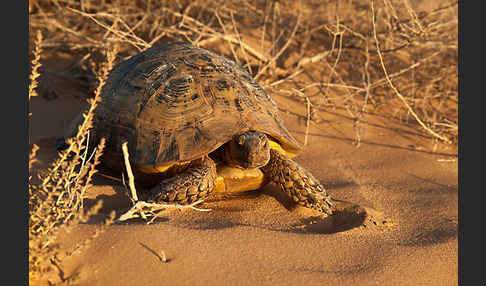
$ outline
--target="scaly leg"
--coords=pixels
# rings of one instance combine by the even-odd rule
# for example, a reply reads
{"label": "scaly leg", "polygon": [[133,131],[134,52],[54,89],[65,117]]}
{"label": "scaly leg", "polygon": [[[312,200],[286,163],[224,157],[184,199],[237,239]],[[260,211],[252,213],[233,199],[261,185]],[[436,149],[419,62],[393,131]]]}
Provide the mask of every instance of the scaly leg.
{"label": "scaly leg", "polygon": [[182,173],[170,178],[164,180],[159,184],[151,189],[149,197],[147,201],[160,203],[167,202],[172,202],[180,204],[189,204],[209,196],[214,189],[217,176],[215,162],[211,159],[207,157],[206,158],[196,160],[190,164],[188,169]]}
{"label": "scaly leg", "polygon": [[331,198],[317,179],[309,172],[292,160],[280,152],[272,149],[270,151],[271,154],[269,163],[265,166],[261,168],[264,173],[269,176],[272,181],[278,185],[280,189],[284,191],[297,203],[309,208],[315,209],[330,215],[335,211],[335,206]]}

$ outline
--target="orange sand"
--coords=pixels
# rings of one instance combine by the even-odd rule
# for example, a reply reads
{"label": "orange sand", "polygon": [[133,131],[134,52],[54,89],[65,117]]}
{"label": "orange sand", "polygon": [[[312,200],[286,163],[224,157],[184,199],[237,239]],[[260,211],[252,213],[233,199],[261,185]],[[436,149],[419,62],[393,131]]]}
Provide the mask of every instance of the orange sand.
{"label": "orange sand", "polygon": [[[139,220],[111,226],[91,243],[88,248],[66,260],[65,276],[80,272],[77,285],[370,285],[456,285],[458,277],[458,186],[457,157],[449,155],[457,152],[452,148],[438,145],[433,153],[432,140],[419,134],[416,130],[379,115],[368,115],[362,125],[361,145],[358,149],[354,144],[355,134],[352,121],[343,111],[321,109],[321,123],[310,125],[308,144],[296,160],[312,172],[336,200],[340,210],[337,215],[324,219],[315,211],[296,206],[273,185],[267,185],[262,190],[216,198],[200,206],[213,209],[209,213],[190,210],[172,210],[149,226]],[[38,168],[42,168],[55,157],[55,140],[82,106],[81,100],[66,96],[50,101],[37,97],[31,100],[32,117],[30,127],[31,142],[40,145]],[[119,183],[98,175],[88,193],[89,200],[104,199],[104,207],[96,218],[62,237],[66,250],[91,235],[112,209],[119,215],[131,205]],[[305,106],[283,97],[274,97],[280,107],[285,110],[292,106],[292,114],[281,114],[294,136],[303,143],[305,126]],[[163,264],[154,253],[165,251],[168,262]]]}

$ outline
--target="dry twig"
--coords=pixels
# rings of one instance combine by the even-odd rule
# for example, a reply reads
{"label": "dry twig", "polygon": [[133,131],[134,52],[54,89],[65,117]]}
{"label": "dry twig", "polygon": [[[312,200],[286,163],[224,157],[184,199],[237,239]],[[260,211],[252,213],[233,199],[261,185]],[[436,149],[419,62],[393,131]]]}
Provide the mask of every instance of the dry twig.
{"label": "dry twig", "polygon": [[168,262],[168,260],[166,256],[165,251],[161,250],[160,253],[160,254],[156,251],[145,244],[141,242],[139,242],[140,245],[146,249],[151,253],[158,258],[159,261],[164,263]]}
{"label": "dry twig", "polygon": [[123,142],[125,143],[122,143],[122,148],[124,159],[125,164],[128,178],[128,183],[131,194],[130,198],[134,201],[132,202],[137,202],[138,198],[135,186],[133,173],[130,165],[129,156],[127,144],[127,142]]}
{"label": "dry twig", "polygon": [[42,51],[41,44],[42,46],[42,34],[40,30],[38,30],[36,34],[36,39],[34,49],[34,57],[31,63],[31,72],[30,79],[31,81],[29,85],[29,100],[30,102],[30,98],[38,95],[36,91],[36,89],[38,85],[37,79],[40,75],[39,72],[39,68],[40,68],[42,64],[41,65],[40,59]]}
{"label": "dry twig", "polygon": [[163,210],[170,208],[174,208],[181,209],[188,208],[199,211],[210,211],[210,209],[202,209],[194,207],[204,201],[200,200],[188,205],[168,204],[152,203],[139,200],[138,199],[135,187],[134,178],[130,165],[129,159],[128,152],[127,142],[123,142],[122,146],[125,163],[127,174],[129,178],[129,184],[131,192],[130,198],[134,204],[129,210],[124,213],[118,218],[116,222],[119,223],[126,220],[140,217],[146,220],[152,215],[152,219],[146,223],[148,224],[152,223],[157,217],[161,215]]}
{"label": "dry twig", "polygon": [[184,209],[189,208],[198,211],[211,211],[211,209],[203,209],[195,207],[197,205],[203,202],[203,200],[199,200],[189,205],[167,204],[153,203],[142,201],[138,201],[127,211],[120,216],[117,220],[118,223],[129,219],[138,218],[142,217],[142,218],[146,219],[152,215],[152,219],[146,223],[148,224],[153,223],[154,219],[161,215],[161,211],[172,208],[179,209]]}
{"label": "dry twig", "polygon": [[[57,270],[61,280],[66,282],[61,266],[62,259],[60,257],[59,245],[56,241],[59,231],[70,227],[86,220],[97,212],[100,206],[96,206],[85,212],[83,204],[85,192],[90,185],[93,176],[96,172],[95,166],[99,163],[104,146],[105,140],[102,138],[91,157],[87,158],[87,153],[89,137],[89,130],[92,125],[92,120],[101,90],[107,75],[113,64],[114,58],[112,51],[108,55],[108,63],[103,66],[101,75],[99,79],[99,86],[87,112],[82,115],[84,119],[78,128],[76,135],[72,138],[67,139],[68,146],[67,150],[60,152],[58,158],[51,165],[44,177],[39,176],[40,184],[34,185],[29,182],[29,281],[37,280],[42,274],[52,269]],[[35,146],[29,159],[30,163],[35,158],[34,154],[37,148]],[[89,241],[82,244],[86,245]]]}
{"label": "dry twig", "polygon": [[301,14],[299,14],[295,25],[290,36],[289,37],[286,42],[275,56],[267,62],[265,66],[262,67],[254,77],[255,81],[257,81],[262,74],[283,54],[293,40],[301,21]]}
{"label": "dry twig", "polygon": [[372,23],[373,25],[373,35],[377,49],[378,56],[380,60],[381,66],[385,75],[386,79],[388,83],[395,93],[406,107],[409,112],[422,127],[422,128],[435,137],[447,143],[451,143],[451,141],[443,136],[437,133],[424,124],[422,120],[418,116],[406,101],[405,99],[398,90],[392,82],[385,67],[382,54],[380,49],[376,31],[374,1],[375,0],[371,0]]}

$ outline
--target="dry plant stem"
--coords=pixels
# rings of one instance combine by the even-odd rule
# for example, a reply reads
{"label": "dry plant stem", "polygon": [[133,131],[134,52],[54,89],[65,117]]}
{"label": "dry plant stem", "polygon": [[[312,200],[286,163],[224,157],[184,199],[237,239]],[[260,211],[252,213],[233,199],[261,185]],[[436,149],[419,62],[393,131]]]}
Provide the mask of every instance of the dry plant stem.
{"label": "dry plant stem", "polygon": [[248,55],[243,47],[243,43],[241,37],[241,36],[237,28],[236,22],[234,18],[233,12],[230,13],[233,27],[233,29],[235,32],[239,41],[239,45],[244,57],[245,57],[247,68],[250,74],[252,74],[252,70],[250,62]]}
{"label": "dry plant stem", "polygon": [[304,58],[298,61],[297,67],[300,67],[309,63],[316,63],[327,57],[331,51],[326,51],[319,53],[314,55],[314,56]]}
{"label": "dry plant stem", "polygon": [[353,125],[355,129],[356,135],[356,147],[359,147],[361,142],[361,132],[360,127],[359,125],[364,114],[366,110],[367,103],[370,95],[370,85],[371,87],[370,80],[369,65],[370,61],[369,48],[369,42],[370,41],[366,40],[365,52],[366,60],[364,66],[364,71],[362,76],[363,78],[363,83],[365,91],[365,98],[362,107],[358,116],[355,120]]}
{"label": "dry plant stem", "polygon": [[446,138],[438,134],[431,129],[426,126],[410,106],[394,85],[391,80],[385,67],[377,36],[376,30],[375,17],[374,0],[371,0],[372,23],[373,27],[373,34],[375,42],[377,49],[377,53],[380,60],[381,66],[383,70],[388,83],[395,93],[403,103],[418,123],[428,132],[435,137],[448,143],[451,144],[452,142]]}
{"label": "dry plant stem", "polygon": [[134,178],[130,164],[129,159],[129,155],[128,151],[127,142],[123,142],[125,143],[122,143],[122,151],[123,149],[124,160],[127,172],[129,183],[128,181],[129,188],[131,192],[131,198],[134,202],[138,202],[138,198],[134,182]]}
{"label": "dry plant stem", "polygon": [[[46,19],[49,19],[46,21],[52,24],[58,28],[71,34],[74,35],[79,38],[87,40],[87,41],[95,46],[99,47],[103,47],[102,43],[78,32],[65,26],[58,22],[55,18],[45,14],[43,10],[38,5],[37,8],[38,8],[41,15]],[[57,8],[61,9],[63,8],[59,7]],[[56,1],[53,2],[56,3]]]}
{"label": "dry plant stem", "polygon": [[310,125],[311,117],[311,109],[312,105],[310,99],[302,92],[296,89],[292,89],[293,93],[297,94],[299,97],[304,98],[305,98],[306,104],[307,115],[306,116],[306,127],[304,139],[304,146],[306,146],[308,141],[308,137]]}
{"label": "dry plant stem", "polygon": [[[232,43],[238,43],[238,40],[233,37],[219,33],[215,31],[214,30],[214,34],[210,33],[202,32],[189,27],[186,27],[189,29],[200,34],[205,36],[209,36],[210,38],[203,40],[198,42],[198,46],[203,46],[210,42],[212,42],[216,40],[221,39],[228,41]],[[262,61],[267,61],[267,58],[262,54],[253,49],[253,48],[243,42],[242,41],[241,46],[243,48],[251,54],[258,59]]]}
{"label": "dry plant stem", "polygon": [[36,162],[37,162],[36,155],[36,154],[39,149],[38,145],[34,144],[33,144],[30,155],[29,156],[29,171],[32,167],[32,164]]}
{"label": "dry plant stem", "polygon": [[158,260],[164,263],[168,262],[167,261],[166,255],[164,251],[162,250],[161,249],[160,254],[156,251],[145,244],[141,242],[139,242],[139,244],[150,252],[155,256],[159,259]]}
{"label": "dry plant stem", "polygon": [[397,72],[392,74],[388,74],[388,77],[383,78],[371,83],[370,88],[374,88],[379,86],[388,82],[388,79],[391,79],[399,76],[405,73],[418,67],[424,63],[440,54],[440,52],[436,52],[431,55],[413,64],[408,67]]}
{"label": "dry plant stem", "polygon": [[[86,17],[90,19],[103,28],[109,31],[115,35],[119,37],[124,41],[132,45],[140,51],[144,51],[144,48],[148,48],[151,46],[147,42],[141,39],[132,33],[127,33],[113,28],[100,22],[91,14],[87,13],[68,7],[66,7],[68,10]],[[102,13],[101,16],[105,16],[114,17],[110,14]],[[93,14],[98,16],[101,14]]]}
{"label": "dry plant stem", "polygon": [[[316,83],[312,83],[304,87],[299,89],[299,91],[303,92],[307,89],[315,87],[327,86],[332,87],[339,88],[343,88],[356,90],[356,92],[366,92],[366,88],[355,86],[346,85],[333,83],[328,83],[318,82]],[[389,74],[389,78],[392,79],[401,75],[420,66],[426,62],[440,54],[440,52],[436,52],[431,55],[395,73]],[[369,88],[372,89],[388,83],[386,78],[382,78],[370,84]],[[278,81],[271,84],[268,86],[274,86],[282,83],[291,78],[291,76]]]}
{"label": "dry plant stem", "polygon": [[311,103],[309,97],[306,96],[305,98],[306,100],[307,114],[306,127],[304,140],[304,144],[306,147],[307,143],[308,137],[310,125],[311,111]]}
{"label": "dry plant stem", "polygon": [[[153,216],[153,220],[149,221],[148,220],[148,224],[152,222],[158,215],[155,212],[170,208],[182,209],[189,208],[198,211],[211,211],[211,209],[204,209],[196,208],[195,206],[203,202],[203,200],[200,200],[188,205],[168,204],[150,203],[143,201],[139,201],[134,204],[130,209],[119,217],[115,222],[121,222],[129,219],[143,217],[142,214],[145,216]],[[150,212],[147,214],[144,212]]]}
{"label": "dry plant stem", "polygon": [[138,198],[135,186],[133,173],[130,165],[129,158],[129,154],[127,144],[127,142],[122,143],[122,148],[127,174],[129,178],[129,186],[131,193],[130,198],[134,204],[130,209],[119,217],[116,222],[124,221],[128,219],[141,217],[147,221],[148,216],[153,216],[153,218],[146,223],[148,224],[152,223],[159,214],[154,213],[168,208],[189,208],[200,211],[210,211],[210,209],[199,209],[194,206],[203,202],[203,200],[200,200],[188,205],[169,204],[149,203],[144,201],[138,200]]}
{"label": "dry plant stem", "polygon": [[[98,78],[99,83],[95,91],[95,98],[88,100],[90,104],[89,109],[83,115],[84,121],[79,127],[75,138],[81,138],[83,134],[86,134],[87,130],[92,127],[92,122],[94,111],[98,105],[97,103],[101,100],[100,97],[101,91],[104,85],[109,72],[112,68],[118,51],[118,46],[115,46],[113,50],[108,52],[106,65],[102,69],[102,74]],[[70,146],[66,150],[60,153],[59,157],[53,167],[49,174],[44,178],[42,185],[46,185],[52,178],[55,173],[62,165],[62,164],[68,157],[75,147],[74,144],[67,144]],[[70,139],[67,139],[68,143],[69,143]]]}
{"label": "dry plant stem", "polygon": [[[215,17],[217,18],[218,22],[223,30],[224,35],[229,34],[227,31],[225,26],[217,10],[214,13]],[[229,46],[236,63],[238,64],[242,64],[241,63],[235,51],[232,43],[228,41]]]}
{"label": "dry plant stem", "polygon": [[269,5],[271,5],[271,2],[268,2],[269,4],[265,4],[264,16],[262,32],[261,35],[260,50],[263,55],[264,51],[264,45],[266,29],[266,25],[268,20],[269,14],[267,12]]}
{"label": "dry plant stem", "polygon": [[[92,176],[98,171],[95,168],[98,163],[99,161],[100,163],[100,158],[105,147],[106,142],[105,138],[101,138],[99,143],[88,160],[89,162],[93,157],[93,162],[95,162],[95,164],[91,164],[88,169],[88,172],[87,179],[81,190],[80,194],[83,195],[85,194],[86,190],[90,184]],[[83,206],[83,200],[79,200],[80,205],[81,203],[81,209]]]}
{"label": "dry plant stem", "polygon": [[[206,41],[211,41],[215,38],[220,38],[234,44],[238,44],[241,42],[233,37],[218,32],[197,20],[187,15],[185,15],[167,8],[163,9],[177,17],[182,17],[186,20],[205,30],[209,31],[209,33],[200,31],[199,29],[195,29],[189,26],[184,26],[187,28],[196,33],[207,36],[211,37],[211,39],[204,40],[199,42],[199,46],[204,46]],[[240,46],[257,58],[262,61],[267,61],[266,57],[251,47],[246,44],[242,42]]]}
{"label": "dry plant stem", "polygon": [[[339,45],[336,58],[334,62],[330,72],[329,71],[328,82],[326,83],[330,84],[334,73],[341,56],[344,31],[340,31],[340,27],[339,8],[339,1],[336,1],[335,13],[336,21],[336,31],[330,31],[333,35],[333,40],[332,49],[330,53],[332,54],[335,45],[336,37],[339,37]],[[329,85],[328,85],[324,94],[324,95],[328,95],[329,93]]]}
{"label": "dry plant stem", "polygon": [[302,73],[305,70],[303,69],[297,69],[295,72],[288,76],[280,80],[273,82],[268,85],[268,87],[272,87],[278,85],[287,81]]}
{"label": "dry plant stem", "polygon": [[256,82],[262,74],[279,58],[288,47],[295,35],[300,24],[301,18],[301,14],[299,14],[297,20],[297,21],[292,32],[290,36],[284,45],[276,55],[262,68],[259,71],[254,78]]}
{"label": "dry plant stem", "polygon": [[30,102],[30,98],[38,95],[35,89],[37,88],[38,84],[37,79],[40,75],[38,71],[42,64],[40,63],[40,59],[42,51],[41,45],[42,43],[42,34],[40,30],[38,30],[36,36],[36,38],[34,50],[34,58],[31,63],[32,65],[32,69],[30,77],[31,83],[30,81],[29,90],[29,100]]}
{"label": "dry plant stem", "polygon": [[[89,129],[91,128],[94,111],[99,100],[99,94],[109,71],[112,67],[117,49],[108,53],[108,62],[103,65],[102,72],[98,77],[99,85],[95,93],[95,99],[90,101],[89,110],[83,114],[84,120],[78,128],[75,136],[66,140],[69,146],[67,150],[59,153],[58,159],[52,163],[45,178],[38,177],[43,181],[38,185],[29,185],[29,278],[31,282],[50,269],[58,270],[58,274],[62,281],[66,282],[69,278],[65,278],[62,269],[62,258],[58,257],[61,254],[57,240],[59,231],[63,229],[67,229],[81,222],[86,222],[88,218],[98,212],[99,206],[94,207],[86,212],[83,206],[84,195],[86,190],[90,185],[91,180],[96,171],[96,166],[99,162],[104,147],[105,139],[101,139],[93,154],[88,156]],[[29,158],[29,167],[37,149],[35,144]],[[66,255],[72,255],[69,251]],[[84,245],[90,242],[88,240]]]}

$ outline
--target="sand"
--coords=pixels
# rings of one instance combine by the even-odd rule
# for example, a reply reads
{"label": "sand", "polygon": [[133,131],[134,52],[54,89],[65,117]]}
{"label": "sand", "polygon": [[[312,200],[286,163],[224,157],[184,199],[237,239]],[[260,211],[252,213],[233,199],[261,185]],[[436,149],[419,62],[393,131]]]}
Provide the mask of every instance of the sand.
{"label": "sand", "polygon": [[[149,226],[139,219],[111,226],[81,252],[66,259],[64,277],[79,273],[77,285],[352,285],[457,285],[458,279],[458,172],[456,150],[450,146],[432,145],[433,140],[420,134],[418,130],[379,115],[368,115],[363,123],[360,147],[356,147],[352,120],[342,110],[320,110],[321,121],[310,125],[308,144],[296,160],[314,174],[337,202],[339,213],[325,219],[315,211],[296,206],[272,184],[256,191],[214,198],[200,207],[213,209],[209,212],[200,212],[188,209],[170,211]],[[73,97],[65,96],[49,101],[41,97],[32,98],[30,133],[31,142],[40,145],[38,168],[42,168],[55,157],[55,140],[83,105],[83,100]],[[96,218],[61,237],[61,241],[66,249],[91,236],[111,210],[115,210],[119,215],[131,205],[119,183],[97,174],[93,186],[88,191],[88,201],[104,199],[104,207]],[[287,98],[275,97],[276,102],[284,109],[292,105],[292,114],[282,113],[282,117],[295,137],[303,143],[305,132],[305,107]],[[164,251],[168,262],[162,262],[157,255]]]}
{"label": "sand", "polygon": [[[310,124],[307,146],[295,160],[313,173],[321,182],[336,201],[339,210],[336,215],[325,218],[315,211],[296,206],[272,184],[251,192],[214,197],[203,204],[202,208],[210,208],[211,212],[200,212],[188,209],[169,211],[149,226],[139,219],[110,226],[81,252],[65,259],[64,276],[68,277],[78,273],[77,285],[359,285],[458,285],[458,184],[457,147],[434,144],[434,140],[422,134],[416,125],[401,123],[378,112],[368,114],[360,125],[361,135],[360,146],[356,146],[356,133],[352,120],[344,109],[319,108],[319,117]],[[77,93],[65,93],[50,101],[40,96],[31,99],[30,142],[39,145],[37,170],[44,168],[56,157],[55,144],[72,118],[86,105]],[[120,182],[103,177],[101,172],[94,177],[94,185],[87,191],[87,206],[102,198],[104,205],[99,214],[87,223],[75,227],[71,232],[60,237],[61,246],[67,250],[92,235],[113,209],[119,215],[131,206]],[[275,100],[282,110],[282,117],[291,132],[300,142],[304,142],[306,105],[289,98],[274,95]],[[163,251],[167,257],[165,264],[158,258]],[[62,88],[63,82],[57,81],[56,86]]]}

